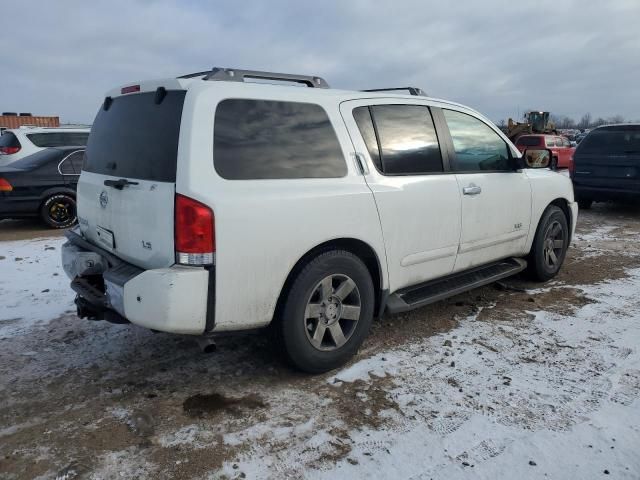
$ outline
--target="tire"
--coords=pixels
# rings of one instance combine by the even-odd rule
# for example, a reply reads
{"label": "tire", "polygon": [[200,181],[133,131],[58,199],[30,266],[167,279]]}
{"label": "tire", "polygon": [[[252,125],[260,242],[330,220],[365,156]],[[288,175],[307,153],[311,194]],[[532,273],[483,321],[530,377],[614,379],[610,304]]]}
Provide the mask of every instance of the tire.
{"label": "tire", "polygon": [[535,280],[545,282],[555,277],[560,269],[565,258],[569,242],[569,230],[567,218],[564,213],[559,207],[552,205],[545,210],[539,223],[530,253],[528,259],[528,272],[530,277]]}
{"label": "tire", "polygon": [[77,222],[76,201],[71,195],[65,194],[56,194],[47,198],[43,203],[40,209],[40,215],[45,224],[52,228],[59,229],[69,228]]}
{"label": "tire", "polygon": [[589,199],[578,199],[578,205],[580,209],[588,210],[589,209],[592,207],[593,200]]}
{"label": "tire", "polygon": [[375,299],[374,288],[370,273],[364,263],[352,253],[340,250],[334,250],[321,254],[312,260],[299,272],[286,295],[281,315],[276,324],[276,332],[280,344],[289,363],[297,369],[310,373],[322,373],[343,365],[354,355],[367,336],[373,319]]}

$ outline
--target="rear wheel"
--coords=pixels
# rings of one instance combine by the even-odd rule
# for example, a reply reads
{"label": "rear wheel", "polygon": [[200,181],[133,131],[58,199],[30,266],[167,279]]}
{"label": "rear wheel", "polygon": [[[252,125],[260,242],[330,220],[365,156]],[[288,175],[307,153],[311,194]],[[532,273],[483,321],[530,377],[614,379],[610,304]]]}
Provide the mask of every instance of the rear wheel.
{"label": "rear wheel", "polygon": [[72,226],[77,222],[76,205],[76,201],[72,196],[65,194],[56,194],[46,199],[42,205],[40,211],[40,215],[42,219],[49,227],[58,229],[67,228]]}
{"label": "rear wheel", "polygon": [[552,205],[547,208],[542,217],[538,226],[528,261],[528,272],[533,279],[540,281],[546,281],[556,276],[562,265],[565,258],[569,240],[569,231],[567,219],[564,213],[559,207]]}
{"label": "rear wheel", "polygon": [[319,373],[334,369],[344,364],[353,356],[368,334],[374,311],[374,288],[368,269],[358,257],[347,251],[331,251],[322,254],[310,261],[307,265],[296,277],[287,295],[278,327],[278,332],[286,355],[291,364],[301,370],[312,373]]}

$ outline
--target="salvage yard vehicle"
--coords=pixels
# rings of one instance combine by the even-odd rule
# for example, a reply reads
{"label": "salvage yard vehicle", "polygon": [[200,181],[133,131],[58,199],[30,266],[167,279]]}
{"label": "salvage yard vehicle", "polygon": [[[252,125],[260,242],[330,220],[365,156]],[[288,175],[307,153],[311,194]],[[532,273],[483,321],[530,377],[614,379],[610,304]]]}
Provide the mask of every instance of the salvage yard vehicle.
{"label": "salvage yard vehicle", "polygon": [[38,216],[51,228],[67,228],[76,224],[76,187],[82,167],[84,147],[45,148],[12,163],[8,166],[0,167],[0,218],[24,218]]}
{"label": "salvage yard vehicle", "polygon": [[206,339],[220,332],[269,327],[291,364],[307,372],[322,372],[336,368],[352,357],[367,336],[374,315],[407,311],[526,270],[535,280],[546,281],[558,274],[576,224],[577,210],[570,179],[549,169],[552,153],[544,148],[522,154],[486,117],[462,105],[421,95],[420,89],[408,89],[413,95],[377,91],[345,91],[330,89],[321,77],[214,68],[210,71],[129,85],[108,92],[94,122],[78,187],[78,227],[69,231],[62,252],[64,270],[72,281],[79,317],[132,323],[158,331],[196,335]]}
{"label": "salvage yard vehicle", "polygon": [[536,148],[549,149],[552,151],[553,158],[552,160],[558,168],[573,170],[573,156],[575,149],[566,137],[555,135],[537,134],[521,135],[515,142],[516,147],[522,152],[528,149]]}
{"label": "salvage yard vehicle", "polygon": [[575,163],[573,177],[575,193],[581,208],[589,209],[594,201],[638,200],[640,196],[640,124],[620,124],[598,127],[594,129],[580,142],[574,157]]}
{"label": "salvage yard vehicle", "polygon": [[28,127],[24,126],[16,129],[5,129],[0,136],[0,166],[6,166],[20,159],[44,149],[54,147],[77,146],[85,147],[86,145],[90,130],[89,128],[44,127]]}

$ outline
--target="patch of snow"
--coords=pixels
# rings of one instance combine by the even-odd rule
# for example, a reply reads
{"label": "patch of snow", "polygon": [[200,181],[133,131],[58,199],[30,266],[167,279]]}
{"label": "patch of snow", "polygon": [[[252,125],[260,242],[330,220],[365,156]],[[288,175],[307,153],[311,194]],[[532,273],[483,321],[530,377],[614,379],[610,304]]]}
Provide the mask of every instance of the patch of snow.
{"label": "patch of snow", "polygon": [[125,450],[108,452],[100,457],[98,467],[92,472],[88,478],[95,480],[99,480],[120,478],[124,479],[137,478],[158,478],[154,473],[157,469],[156,465],[143,459],[140,455],[137,447],[132,447]]}
{"label": "patch of snow", "polygon": [[373,376],[380,377],[395,373],[395,366],[401,359],[401,357],[392,353],[381,353],[367,359],[360,361],[349,367],[341,371],[327,380],[328,383],[333,384],[340,382],[353,382],[357,380],[368,380]]}
{"label": "patch of snow", "polygon": [[574,236],[574,240],[582,242],[592,242],[606,240],[611,240],[615,238],[609,234],[620,227],[616,225],[600,225],[599,227],[593,228],[588,231],[583,232],[577,231]]}
{"label": "patch of snow", "polygon": [[54,237],[31,240],[0,242],[0,256],[5,258],[0,260],[0,295],[3,307],[0,311],[0,339],[23,333],[35,324],[46,322],[63,314],[74,310],[73,305],[74,293],[69,286],[69,281],[62,269],[60,249],[66,238]]}
{"label": "patch of snow", "polygon": [[213,432],[203,429],[197,425],[193,424],[182,427],[178,431],[168,434],[163,435],[158,438],[158,442],[161,446],[166,448],[173,447],[180,445],[187,445],[196,449],[211,447],[215,439]]}
{"label": "patch of snow", "polygon": [[[227,462],[221,471],[233,479],[241,471],[249,478],[406,478],[410,479],[449,478],[586,478],[601,477],[606,469],[618,478],[639,478],[640,456],[636,455],[640,439],[640,268],[628,272],[629,277],[593,285],[574,286],[595,302],[580,307],[572,316],[546,311],[523,312],[514,318],[494,319],[473,315],[460,321],[458,329],[359,361],[329,378],[329,388],[339,388],[347,382],[373,388],[380,377],[391,376],[394,385],[386,395],[396,406],[379,414],[387,422],[380,428],[350,428],[347,440],[332,433],[332,426],[324,422],[326,413],[317,416],[313,430],[282,443],[272,443],[269,436],[278,424],[263,421],[250,428],[255,434],[237,439],[251,446],[235,466]],[[329,460],[336,449],[348,452],[334,462]]]}

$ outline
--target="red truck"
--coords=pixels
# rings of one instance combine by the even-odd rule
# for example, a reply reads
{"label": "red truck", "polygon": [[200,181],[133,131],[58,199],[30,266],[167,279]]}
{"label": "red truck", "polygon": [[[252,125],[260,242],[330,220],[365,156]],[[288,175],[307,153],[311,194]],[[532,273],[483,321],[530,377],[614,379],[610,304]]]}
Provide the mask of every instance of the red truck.
{"label": "red truck", "polygon": [[565,137],[547,134],[527,134],[518,137],[515,143],[516,147],[522,152],[527,148],[531,149],[537,147],[550,149],[556,161],[558,168],[566,168],[573,172],[573,156],[575,151],[575,147],[571,147],[569,140]]}

